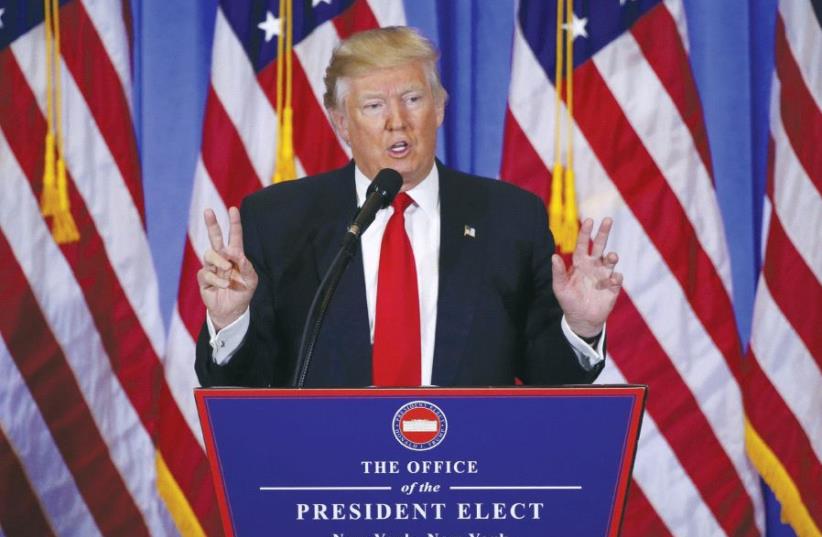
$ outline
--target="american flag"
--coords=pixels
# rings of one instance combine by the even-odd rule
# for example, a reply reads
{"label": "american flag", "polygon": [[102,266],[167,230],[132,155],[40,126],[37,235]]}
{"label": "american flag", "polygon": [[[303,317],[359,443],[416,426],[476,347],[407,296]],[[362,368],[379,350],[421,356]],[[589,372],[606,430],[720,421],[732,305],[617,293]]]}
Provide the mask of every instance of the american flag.
{"label": "american flag", "polygon": [[[688,32],[681,0],[635,2],[606,0],[584,3],[574,13],[574,165],[581,218],[613,216],[615,223],[608,246],[620,254],[620,270],[625,274],[624,289],[609,320],[608,362],[598,382],[648,384],[649,392],[623,529],[625,535],[763,535],[764,514],[758,478],[744,451],[742,355],[732,308],[730,264],[713,182],[708,142],[698,94],[690,71]],[[530,190],[549,202],[553,159],[556,3],[536,0],[521,0],[518,7],[501,176]]]}
{"label": "american flag", "polygon": [[43,183],[47,109],[46,38],[43,2],[5,2],[0,5],[0,252],[0,297],[0,526],[6,535],[164,535],[176,531],[168,512],[155,490],[157,394],[168,389],[162,378],[163,327],[159,312],[156,280],[145,230],[141,175],[132,119],[131,18],[127,2],[66,1],[59,10],[60,42],[60,98],[70,208],[81,238],[76,243],[56,244],[39,206]]}
{"label": "american flag", "polygon": [[771,136],[765,213],[764,262],[757,289],[751,343],[746,364],[746,440],[750,456],[783,505],[783,515],[801,535],[822,535],[822,356],[822,190],[822,154],[819,150],[822,133],[822,12],[818,2],[815,11],[810,1],[782,1],[779,5],[776,23],[775,64],[771,97]]}
{"label": "american flag", "polygon": [[[277,134],[276,101],[278,1],[226,0],[220,2],[217,10],[212,62],[212,76],[207,99],[201,152],[197,166],[177,304],[172,318],[168,340],[165,369],[172,397],[162,402],[161,411],[179,408],[186,420],[186,429],[161,428],[173,436],[172,445],[182,438],[185,443],[179,449],[179,469],[169,465],[170,472],[161,477],[161,487],[180,491],[168,505],[179,525],[214,535],[221,531],[213,500],[200,429],[191,390],[198,385],[192,366],[196,339],[206,318],[196,281],[201,255],[209,245],[202,215],[206,207],[215,209],[223,230],[227,229],[227,207],[239,205],[243,197],[270,183],[274,170]],[[294,145],[298,175],[317,173],[343,165],[351,157],[348,149],[335,135],[322,106],[323,76],[334,46],[342,39],[357,31],[405,23],[403,4],[392,0],[353,0],[343,1],[314,0],[310,3],[294,2],[294,30],[293,103],[295,122]]]}

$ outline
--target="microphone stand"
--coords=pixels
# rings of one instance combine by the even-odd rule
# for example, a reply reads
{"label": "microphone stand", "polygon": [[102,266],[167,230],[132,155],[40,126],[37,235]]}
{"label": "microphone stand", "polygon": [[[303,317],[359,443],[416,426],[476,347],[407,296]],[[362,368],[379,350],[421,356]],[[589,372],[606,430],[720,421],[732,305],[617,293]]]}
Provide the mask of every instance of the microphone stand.
{"label": "microphone stand", "polygon": [[323,278],[311,304],[304,328],[296,370],[292,382],[293,387],[302,388],[309,368],[319,334],[321,326],[332,297],[344,272],[355,252],[359,237],[358,230],[353,231],[350,227],[339,250]]}

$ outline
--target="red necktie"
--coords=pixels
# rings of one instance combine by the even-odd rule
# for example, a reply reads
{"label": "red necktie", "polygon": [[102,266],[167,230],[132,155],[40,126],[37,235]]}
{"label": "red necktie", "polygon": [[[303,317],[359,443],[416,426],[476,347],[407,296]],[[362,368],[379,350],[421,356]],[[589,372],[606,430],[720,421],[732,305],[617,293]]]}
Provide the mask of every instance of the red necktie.
{"label": "red necktie", "polygon": [[413,201],[406,193],[399,193],[393,203],[394,212],[389,220],[383,237],[380,251],[373,351],[373,383],[377,386],[419,386],[421,381],[421,345],[419,299],[415,261],[412,248],[405,229],[404,211]]}

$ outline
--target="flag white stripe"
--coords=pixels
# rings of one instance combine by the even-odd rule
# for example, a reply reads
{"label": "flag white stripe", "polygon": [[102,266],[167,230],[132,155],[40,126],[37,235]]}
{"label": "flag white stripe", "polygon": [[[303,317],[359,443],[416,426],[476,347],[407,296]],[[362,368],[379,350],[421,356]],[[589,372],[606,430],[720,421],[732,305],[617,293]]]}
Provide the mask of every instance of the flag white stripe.
{"label": "flag white stripe", "polygon": [[760,278],[754,310],[751,344],[752,349],[763,371],[807,434],[818,460],[822,461],[822,420],[820,414],[822,407],[822,374],[814,359],[774,301],[766,280]]}
{"label": "flag white stripe", "polygon": [[[164,340],[164,328],[159,314],[158,285],[151,262],[137,262],[151,259],[151,253],[140,215],[133,203],[131,195],[83,96],[66,66],[62,63],[66,165],[99,233],[117,278],[157,356],[161,356]],[[42,97],[45,93],[45,72],[39,59],[45,55],[43,29],[41,25],[12,43],[13,54],[22,67],[27,82],[37,96],[41,113],[46,117]]]}
{"label": "flag white stripe", "polygon": [[792,54],[796,60],[808,91],[812,94],[818,109],[822,110],[822,71],[819,67],[822,63],[822,31],[810,0],[797,0],[788,2],[779,2],[779,13],[784,21],[787,40]]}
{"label": "flag white stripe", "polygon": [[3,387],[0,391],[0,426],[19,457],[33,490],[40,500],[45,514],[57,535],[74,534],[88,536],[101,535],[95,522],[59,452],[54,445],[52,436],[37,407],[2,337],[0,337],[0,376],[3,380]]}
{"label": "flag white stripe", "polygon": [[389,26],[401,26],[406,25],[406,19],[403,2],[380,0],[368,0],[368,4],[380,27]]}
{"label": "flag white stripe", "polygon": [[784,129],[779,108],[781,85],[778,79],[774,77],[771,108],[771,126],[775,152],[774,175],[775,179],[773,207],[783,225],[786,233],[800,255],[819,281],[822,282],[822,250],[818,236],[822,227],[822,196],[812,182],[797,157]]}
{"label": "flag white stripe", "polygon": [[333,50],[340,41],[339,37],[333,24],[325,24],[316,28],[304,39],[294,46],[294,50],[302,66],[316,101],[322,106],[325,89],[324,78],[326,69],[331,59]]}
{"label": "flag white stripe", "polygon": [[[61,348],[83,394],[91,416],[110,453],[112,461],[123,478],[125,485],[141,512],[149,529],[158,535],[170,526],[170,518],[156,495],[153,466],[149,470],[134,461],[153,461],[155,452],[153,444],[113,372],[83,295],[64,257],[53,241],[40,213],[39,206],[33,196],[27,180],[14,159],[4,159],[0,164],[0,174],[4,179],[6,195],[0,197],[0,227],[9,242],[50,327]],[[4,134],[0,133],[0,154],[12,155]],[[26,234],[18,233],[19,228],[27,230]]]}
{"label": "flag white stripe", "polygon": [[[724,531],[709,508],[702,500],[700,492],[680,464],[676,455],[650,415],[646,412],[643,418],[632,477],[642,489],[649,502],[671,532],[675,535],[723,535]],[[597,382],[605,384],[622,384],[627,381],[612,358],[608,360]]]}
{"label": "flag white stripe", "polygon": [[669,186],[679,201],[693,226],[697,239],[711,260],[724,285],[728,296],[732,295],[732,280],[729,256],[722,231],[722,221],[712,181],[701,159],[690,131],[685,124],[670,96],[647,61],[632,34],[626,32],[598,52],[593,58],[595,65],[644,146],[666,179]]}
{"label": "flag white stripe", "polygon": [[[120,81],[130,113],[133,115],[130,51],[127,28],[123,17],[122,2],[109,0],[82,0],[83,5],[91,20],[107,54]],[[71,31],[71,28],[63,28],[63,31]]]}

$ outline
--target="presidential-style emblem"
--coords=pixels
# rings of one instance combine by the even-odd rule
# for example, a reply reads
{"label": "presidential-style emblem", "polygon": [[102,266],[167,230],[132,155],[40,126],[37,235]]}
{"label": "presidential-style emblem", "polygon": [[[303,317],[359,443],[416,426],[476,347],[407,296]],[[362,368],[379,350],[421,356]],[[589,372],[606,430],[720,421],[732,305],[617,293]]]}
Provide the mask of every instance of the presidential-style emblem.
{"label": "presidential-style emblem", "polygon": [[412,401],[399,408],[394,416],[392,424],[393,434],[399,443],[410,450],[419,451],[430,450],[441,443],[447,432],[447,421],[445,415],[439,407],[427,401]]}

